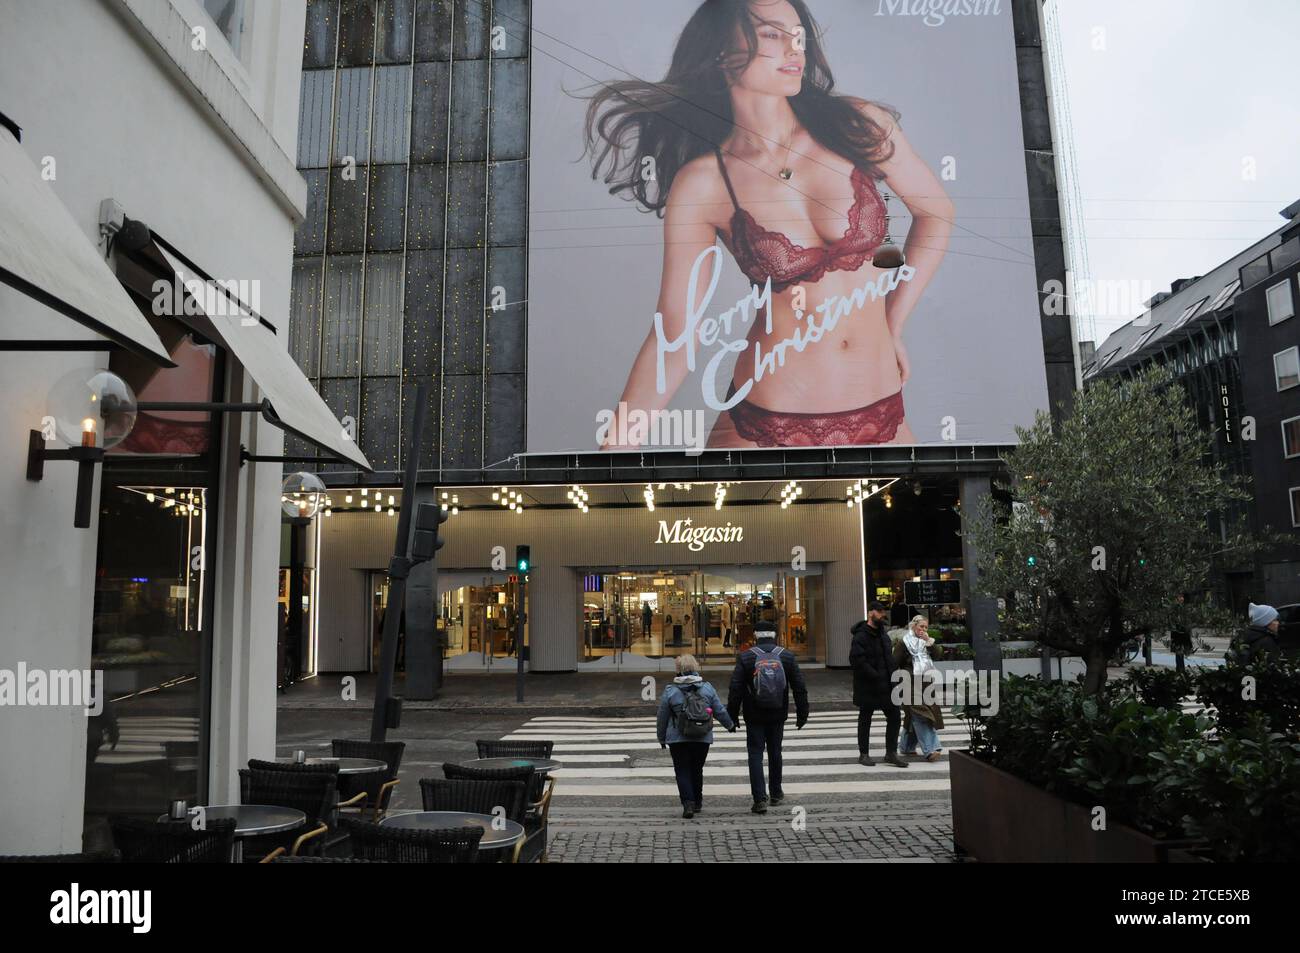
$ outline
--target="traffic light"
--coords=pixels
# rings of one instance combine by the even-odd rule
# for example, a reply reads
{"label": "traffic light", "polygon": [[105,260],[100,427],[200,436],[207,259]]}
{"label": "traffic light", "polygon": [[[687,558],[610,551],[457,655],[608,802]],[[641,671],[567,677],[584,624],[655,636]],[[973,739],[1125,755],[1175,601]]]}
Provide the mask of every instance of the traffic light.
{"label": "traffic light", "polygon": [[1030,555],[1027,559],[1027,565],[1030,567],[1034,567],[1037,561],[1035,556]]}
{"label": "traffic light", "polygon": [[516,548],[516,569],[520,574],[524,574],[528,572],[531,564],[530,555],[530,546],[526,545],[518,545]]}
{"label": "traffic light", "polygon": [[448,519],[449,514],[436,504],[430,503],[419,503],[416,509],[415,518],[415,529],[411,552],[413,561],[422,562],[432,559],[444,543],[439,534],[439,526]]}

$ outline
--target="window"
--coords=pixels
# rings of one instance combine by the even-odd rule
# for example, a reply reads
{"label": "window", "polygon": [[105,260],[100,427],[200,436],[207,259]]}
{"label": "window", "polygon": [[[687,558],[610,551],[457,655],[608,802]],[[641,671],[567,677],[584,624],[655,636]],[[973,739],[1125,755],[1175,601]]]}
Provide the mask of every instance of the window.
{"label": "window", "polygon": [[203,7],[238,58],[241,53],[241,41],[244,30],[244,0],[203,0]]}
{"label": "window", "polygon": [[1215,297],[1207,310],[1211,312],[1215,311],[1222,307],[1228,300],[1239,288],[1241,283],[1239,279],[1234,279],[1231,283],[1224,287]]}
{"label": "window", "polygon": [[1150,339],[1159,328],[1161,326],[1157,325],[1148,329],[1142,334],[1134,345],[1126,352],[1125,357],[1131,356],[1142,348]]}
{"label": "window", "polygon": [[1282,391],[1300,384],[1300,348],[1292,347],[1274,355],[1275,374],[1277,390]]}
{"label": "window", "polygon": [[1293,316],[1294,312],[1294,305],[1289,278],[1270,287],[1266,293],[1270,325],[1275,325]]}
{"label": "window", "polygon": [[1289,489],[1290,497],[1290,503],[1293,527],[1300,527],[1300,487],[1293,487]]}
{"label": "window", "polygon": [[1289,459],[1300,455],[1300,417],[1294,417],[1281,422],[1283,437],[1283,444],[1284,458]]}
{"label": "window", "polygon": [[1202,298],[1191,305],[1187,307],[1175,323],[1171,329],[1172,330],[1180,327],[1188,321],[1193,315],[1197,313],[1209,298]]}

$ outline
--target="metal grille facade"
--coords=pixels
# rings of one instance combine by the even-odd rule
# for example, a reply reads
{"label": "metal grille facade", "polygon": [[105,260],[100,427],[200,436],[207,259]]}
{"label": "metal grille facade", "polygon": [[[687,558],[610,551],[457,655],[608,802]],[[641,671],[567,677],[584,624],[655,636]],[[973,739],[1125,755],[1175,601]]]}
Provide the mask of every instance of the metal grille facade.
{"label": "metal grille facade", "polygon": [[[480,471],[524,449],[529,0],[309,0],[303,58],[298,165],[309,186],[308,215],[296,233],[289,346],[296,361],[355,437],[378,472],[401,469],[403,435],[417,384],[428,383],[431,403],[420,468],[452,476]],[[286,453],[311,457],[312,447],[290,438]],[[341,464],[322,463],[322,472],[344,470]]]}

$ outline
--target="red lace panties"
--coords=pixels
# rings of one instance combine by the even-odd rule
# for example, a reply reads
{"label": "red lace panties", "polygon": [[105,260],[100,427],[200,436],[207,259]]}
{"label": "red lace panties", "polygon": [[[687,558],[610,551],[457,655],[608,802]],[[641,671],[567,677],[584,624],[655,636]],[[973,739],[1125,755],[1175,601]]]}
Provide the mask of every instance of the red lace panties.
{"label": "red lace panties", "polygon": [[738,435],[763,447],[812,446],[845,446],[882,444],[894,439],[898,428],[904,419],[904,405],[901,391],[861,408],[833,413],[788,413],[771,411],[743,402],[730,409],[731,420]]}

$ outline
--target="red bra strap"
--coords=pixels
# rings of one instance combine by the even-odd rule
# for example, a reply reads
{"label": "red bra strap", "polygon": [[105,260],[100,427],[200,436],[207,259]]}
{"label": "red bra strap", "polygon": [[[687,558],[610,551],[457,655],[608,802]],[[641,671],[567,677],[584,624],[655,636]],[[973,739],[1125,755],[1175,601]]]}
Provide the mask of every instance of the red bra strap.
{"label": "red bra strap", "polygon": [[734,206],[737,211],[741,210],[735,194],[733,186],[726,169],[721,150],[715,146],[715,156],[726,187]]}

